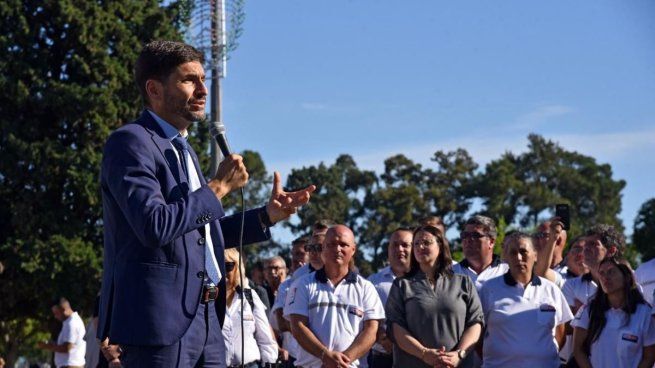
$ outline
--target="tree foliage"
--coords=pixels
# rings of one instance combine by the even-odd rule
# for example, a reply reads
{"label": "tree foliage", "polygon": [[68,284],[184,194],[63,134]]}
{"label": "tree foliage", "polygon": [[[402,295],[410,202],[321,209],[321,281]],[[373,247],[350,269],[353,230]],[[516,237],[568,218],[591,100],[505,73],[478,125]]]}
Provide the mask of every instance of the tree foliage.
{"label": "tree foliage", "polygon": [[632,241],[636,248],[642,255],[642,261],[646,261],[655,258],[655,198],[651,198],[642,204],[635,220],[633,230]]}
{"label": "tree foliage", "polygon": [[536,226],[541,216],[554,216],[554,205],[558,203],[569,203],[571,212],[572,235],[580,234],[586,228],[595,223],[606,223],[624,229],[618,216],[621,209],[621,192],[626,184],[624,180],[614,180],[611,166],[607,164],[598,164],[594,158],[572,151],[566,150],[556,143],[534,134],[529,136],[528,151],[519,155],[508,152],[488,164],[484,172],[480,174],[476,185],[478,196],[482,199],[487,212],[496,218],[502,218],[508,226],[516,222],[523,227]]}
{"label": "tree foliage", "polygon": [[[88,317],[99,284],[102,231],[101,205],[98,184],[102,147],[109,132],[139,115],[140,103],[132,74],[134,62],[143,44],[153,39],[181,39],[176,27],[185,22],[178,12],[181,2],[172,2],[163,8],[158,1],[30,1],[8,0],[0,3],[0,69],[4,70],[0,77],[0,144],[0,191],[0,259],[5,265],[0,292],[0,312],[2,316],[0,354],[7,355],[10,362],[27,347],[23,346],[28,336],[24,329],[5,329],[29,319],[46,323],[50,315],[49,301],[57,294],[68,296],[75,307]],[[35,331],[46,328],[42,325],[33,327]]]}

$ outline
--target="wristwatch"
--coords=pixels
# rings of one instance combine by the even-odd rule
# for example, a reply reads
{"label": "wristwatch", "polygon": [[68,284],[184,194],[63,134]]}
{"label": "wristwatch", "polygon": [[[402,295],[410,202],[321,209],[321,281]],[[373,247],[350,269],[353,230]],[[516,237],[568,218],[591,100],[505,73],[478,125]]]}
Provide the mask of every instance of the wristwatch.
{"label": "wristwatch", "polygon": [[468,352],[464,349],[458,349],[457,352],[457,354],[460,360],[462,360],[466,357],[467,353]]}

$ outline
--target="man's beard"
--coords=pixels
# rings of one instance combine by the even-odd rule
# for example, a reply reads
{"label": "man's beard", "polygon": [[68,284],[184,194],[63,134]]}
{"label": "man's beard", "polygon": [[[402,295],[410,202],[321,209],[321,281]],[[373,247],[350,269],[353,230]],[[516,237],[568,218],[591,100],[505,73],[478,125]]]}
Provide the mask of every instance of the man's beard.
{"label": "man's beard", "polygon": [[206,113],[204,110],[198,111],[191,111],[191,107],[189,101],[182,101],[182,100],[173,98],[171,95],[167,94],[164,97],[165,106],[168,106],[169,110],[176,115],[182,117],[186,120],[192,122],[200,121],[205,119]]}

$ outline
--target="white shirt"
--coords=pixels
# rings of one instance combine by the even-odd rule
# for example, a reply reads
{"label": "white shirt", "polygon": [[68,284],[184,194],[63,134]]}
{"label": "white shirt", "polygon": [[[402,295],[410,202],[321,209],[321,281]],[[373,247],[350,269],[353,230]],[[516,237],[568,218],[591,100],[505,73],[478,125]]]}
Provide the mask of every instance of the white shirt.
{"label": "white shirt", "polygon": [[60,345],[67,343],[73,343],[73,348],[67,353],[63,353],[55,352],[55,364],[57,367],[68,366],[84,366],[85,362],[86,342],[83,340],[86,332],[84,323],[76,311],[73,314],[63,321],[62,329],[58,335],[57,344]]}
{"label": "white shirt", "polygon": [[559,367],[558,345],[555,339],[555,327],[572,320],[573,316],[560,289],[553,283],[544,278],[534,276],[531,282],[524,286],[516,282],[509,272],[504,275],[487,281],[480,291],[480,298],[486,321],[483,349],[483,367]]}
{"label": "white shirt", "polygon": [[[307,274],[315,271],[315,270],[310,263],[307,263],[294,271],[293,274],[283,281],[278,288],[278,292],[273,305],[271,308],[271,315],[274,320],[275,316],[274,312],[278,309],[283,309],[286,299],[287,292],[295,280]],[[282,332],[282,342],[283,348],[287,350],[292,357],[296,358],[299,353],[300,347],[290,331]],[[275,323],[276,327],[277,323]]]}
{"label": "white shirt", "polygon": [[[326,276],[324,268],[311,274],[306,275],[296,280],[291,287],[287,296],[284,311],[285,317],[295,314],[308,317],[310,331],[330,350],[342,352],[350,346],[362,329],[364,320],[380,320],[385,318],[384,309],[377,292],[370,282],[354,272],[350,272],[339,284],[333,285]],[[319,358],[307,352],[302,347],[294,365],[309,368],[320,368],[322,364]],[[358,360],[351,362],[350,367],[358,367]]]}
{"label": "white shirt", "polygon": [[643,295],[646,301],[651,305],[653,305],[653,293],[655,290],[655,258],[640,265],[635,272],[636,281],[643,289]]}
{"label": "white shirt", "polygon": [[[630,317],[628,323],[628,315],[621,309],[610,309],[605,312],[606,324],[598,339],[591,344],[589,360],[594,368],[637,368],[643,354],[643,347],[655,345],[655,325],[651,316],[651,308],[644,304],[638,304],[636,311]],[[578,328],[589,329],[589,310],[586,304],[577,313],[571,325]]]}
{"label": "white shirt", "polygon": [[[275,363],[278,355],[278,347],[276,342],[272,335],[271,328],[266,313],[266,308],[256,292],[251,289],[247,288],[251,293],[253,300],[254,312],[249,303],[245,298],[243,302],[244,310],[243,316],[244,320],[244,344],[245,364],[260,360],[265,363]],[[242,364],[241,353],[241,302],[242,294],[237,292],[230,305],[226,309],[226,315],[222,330],[223,336],[226,343],[226,362],[227,366]]]}
{"label": "white shirt", "polygon": [[457,274],[467,275],[474,283],[478,292],[479,292],[484,283],[489,280],[496,277],[501,276],[508,271],[508,265],[500,261],[500,257],[493,255],[492,263],[479,274],[469,267],[469,263],[467,259],[465,259],[458,263],[453,265],[453,272]]}
{"label": "white shirt", "polygon": [[598,286],[592,278],[591,273],[589,273],[570,279],[566,280],[562,289],[564,295],[569,306],[576,307],[576,301],[578,305],[587,304],[591,298],[595,295]]}
{"label": "white shirt", "polygon": [[[382,305],[386,305],[390,290],[394,280],[396,279],[396,275],[393,272],[390,266],[387,266],[371,276],[367,279],[373,284],[380,298]],[[387,352],[379,343],[375,343],[372,349],[385,354],[391,354],[391,352]]]}

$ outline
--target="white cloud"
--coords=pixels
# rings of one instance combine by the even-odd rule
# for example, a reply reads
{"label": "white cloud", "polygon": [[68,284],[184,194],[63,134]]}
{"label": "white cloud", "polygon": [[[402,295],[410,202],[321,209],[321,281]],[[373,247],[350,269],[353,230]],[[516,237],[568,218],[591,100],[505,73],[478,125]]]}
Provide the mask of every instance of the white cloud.
{"label": "white cloud", "polygon": [[514,122],[509,125],[509,128],[513,130],[530,130],[542,125],[552,119],[558,117],[570,114],[575,111],[573,108],[563,105],[545,105],[538,107],[532,111],[518,117]]}

